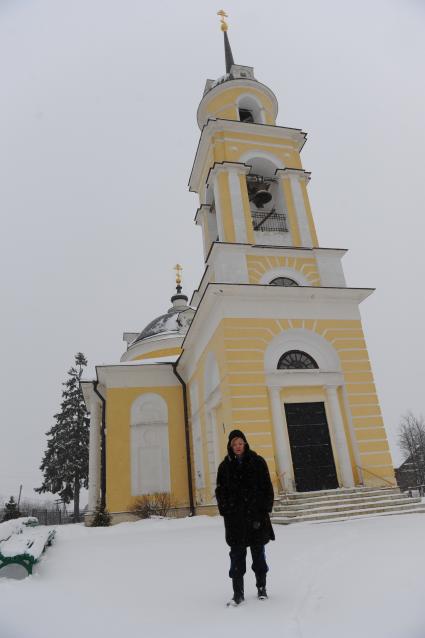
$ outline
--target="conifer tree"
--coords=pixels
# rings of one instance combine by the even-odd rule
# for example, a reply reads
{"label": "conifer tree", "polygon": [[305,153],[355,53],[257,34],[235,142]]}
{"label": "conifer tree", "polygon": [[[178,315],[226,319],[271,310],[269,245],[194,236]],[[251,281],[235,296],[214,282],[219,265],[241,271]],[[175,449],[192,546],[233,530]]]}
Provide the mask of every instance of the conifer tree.
{"label": "conifer tree", "polygon": [[97,505],[93,519],[91,523],[91,527],[103,527],[110,526],[111,522],[111,516],[109,512],[106,508],[105,505],[100,502]]}
{"label": "conifer tree", "polygon": [[62,384],[64,388],[62,394],[61,411],[54,415],[55,423],[51,429],[46,433],[48,437],[47,448],[44,454],[40,468],[43,472],[44,479],[42,486],[34,490],[39,493],[47,492],[58,493],[67,505],[72,499],[74,503],[74,521],[78,520],[79,510],[80,489],[88,487],[89,426],[89,418],[79,383],[87,361],[83,353],[76,353],[75,358],[75,364],[68,372],[68,379]]}
{"label": "conifer tree", "polygon": [[5,503],[5,509],[4,516],[1,522],[5,521],[18,518],[21,516],[18,506],[13,496],[11,496],[8,502]]}

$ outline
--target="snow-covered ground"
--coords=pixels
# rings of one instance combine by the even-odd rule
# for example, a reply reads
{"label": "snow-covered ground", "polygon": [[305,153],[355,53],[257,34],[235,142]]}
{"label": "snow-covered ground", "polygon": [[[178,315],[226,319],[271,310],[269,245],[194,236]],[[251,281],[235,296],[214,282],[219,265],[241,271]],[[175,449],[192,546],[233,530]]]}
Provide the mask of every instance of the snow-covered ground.
{"label": "snow-covered ground", "polygon": [[276,637],[293,638],[425,638],[425,515],[414,514],[371,518],[322,524],[302,523],[286,527],[276,527],[276,541],[266,546],[270,571],[268,581],[269,601],[256,601],[253,575],[250,569],[246,577],[246,601],[240,608],[225,608],[231,593],[231,582],[228,576],[228,558],[221,518],[198,517],[180,520],[150,520],[97,529],[86,528],[81,525],[57,527],[56,542],[47,551],[33,575],[23,580],[0,578],[0,638],[62,638],[98,636],[102,638],[210,637],[223,638],[238,636],[245,638]]}

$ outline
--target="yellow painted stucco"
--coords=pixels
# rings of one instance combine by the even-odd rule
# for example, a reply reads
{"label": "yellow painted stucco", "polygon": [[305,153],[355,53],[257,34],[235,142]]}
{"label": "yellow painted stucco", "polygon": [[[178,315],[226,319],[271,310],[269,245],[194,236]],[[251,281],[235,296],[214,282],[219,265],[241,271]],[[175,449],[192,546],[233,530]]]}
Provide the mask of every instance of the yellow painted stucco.
{"label": "yellow painted stucco", "polygon": [[131,406],[136,399],[145,393],[157,393],[166,401],[168,410],[168,422],[171,489],[172,498],[179,506],[188,504],[188,490],[183,404],[181,386],[171,387],[125,388],[108,388],[106,399],[106,421],[107,425],[106,456],[107,507],[112,512],[127,512],[135,498],[131,494],[130,426],[131,419]]}
{"label": "yellow painted stucco", "polygon": [[280,268],[290,268],[304,276],[308,280],[310,285],[320,285],[320,278],[315,257],[309,258],[293,257],[274,255],[266,256],[261,254],[253,255],[251,254],[246,256],[249,278],[249,283],[256,284],[260,283],[261,279],[270,272]]}
{"label": "yellow painted stucco", "polygon": [[270,99],[265,92],[252,87],[236,87],[232,88],[225,83],[220,86],[220,91],[214,91],[208,94],[203,98],[202,105],[200,110],[202,117],[213,117],[225,119],[239,120],[237,105],[241,96],[250,94],[258,100],[265,110],[266,120],[266,124],[275,124],[273,117],[273,105]]}
{"label": "yellow painted stucco", "polygon": [[[249,438],[251,445],[266,457],[276,486],[279,482],[275,462],[273,421],[264,368],[264,353],[272,338],[286,329],[301,328],[315,331],[331,343],[339,355],[343,372],[350,380],[345,385],[345,397],[341,388],[337,391],[355,482],[360,483],[362,471],[364,484],[375,485],[383,481],[394,481],[393,469],[385,430],[382,426],[380,411],[369,363],[360,321],[346,320],[326,320],[238,318],[225,318],[210,343],[206,347],[193,380],[201,378],[204,372],[203,363],[209,352],[213,352],[220,364],[221,387],[226,389],[221,402],[223,417],[231,420],[225,422],[225,431],[235,428],[242,428]],[[325,389],[321,387],[301,387],[282,389],[281,394],[282,401],[324,401],[338,475],[340,476],[340,465],[332,431],[332,418]],[[277,265],[275,261],[265,262],[261,259],[264,268]],[[205,399],[200,392],[199,401],[201,406]],[[356,461],[355,448],[361,462]],[[359,364],[366,372],[359,372]]]}
{"label": "yellow painted stucco", "polygon": [[181,354],[181,347],[174,347],[172,348],[164,348],[156,350],[136,356],[131,360],[140,360],[152,358],[156,358]]}

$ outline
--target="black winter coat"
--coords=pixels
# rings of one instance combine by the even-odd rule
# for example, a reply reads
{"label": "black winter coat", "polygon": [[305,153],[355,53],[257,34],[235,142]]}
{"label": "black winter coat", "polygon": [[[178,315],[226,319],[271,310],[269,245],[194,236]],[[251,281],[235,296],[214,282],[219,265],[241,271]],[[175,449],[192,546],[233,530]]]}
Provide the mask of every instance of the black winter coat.
{"label": "black winter coat", "polygon": [[247,446],[241,462],[231,453],[222,461],[218,469],[216,487],[216,496],[219,512],[224,518],[226,543],[231,546],[238,545],[246,546],[266,544],[275,538],[269,515],[273,507],[274,493],[266,461]]}

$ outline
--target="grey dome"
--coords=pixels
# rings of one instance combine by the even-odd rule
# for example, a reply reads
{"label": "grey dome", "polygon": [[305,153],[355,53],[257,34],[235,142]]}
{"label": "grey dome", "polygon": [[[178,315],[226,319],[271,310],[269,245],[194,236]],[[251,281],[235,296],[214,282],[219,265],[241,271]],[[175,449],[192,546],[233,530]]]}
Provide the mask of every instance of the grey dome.
{"label": "grey dome", "polygon": [[168,310],[167,313],[159,316],[149,323],[138,336],[135,340],[132,345],[145,339],[162,333],[179,332],[179,326],[177,322],[178,316],[182,309],[173,307]]}

